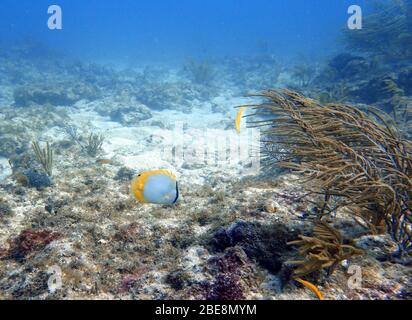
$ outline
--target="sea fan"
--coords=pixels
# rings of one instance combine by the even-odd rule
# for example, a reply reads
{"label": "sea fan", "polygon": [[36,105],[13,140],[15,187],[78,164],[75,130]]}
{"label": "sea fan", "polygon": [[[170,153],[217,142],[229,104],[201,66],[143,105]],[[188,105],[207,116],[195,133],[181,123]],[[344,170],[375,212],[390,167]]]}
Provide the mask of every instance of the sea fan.
{"label": "sea fan", "polygon": [[[302,174],[312,194],[324,195],[325,203],[320,213],[321,216],[329,215],[339,209],[343,210],[373,233],[389,232],[399,246],[399,251],[403,254],[411,252],[412,165],[412,141],[406,140],[394,127],[387,125],[384,117],[373,111],[374,117],[369,116],[355,107],[347,105],[337,104],[322,105],[293,91],[284,90],[282,91],[267,91],[254,97],[265,98],[262,103],[248,106],[257,110],[251,117],[250,126],[262,127],[262,133],[266,137],[263,144],[281,144],[281,160],[277,163],[281,166]],[[274,148],[262,158],[273,157]],[[272,162],[266,162],[274,164],[277,158]]]}

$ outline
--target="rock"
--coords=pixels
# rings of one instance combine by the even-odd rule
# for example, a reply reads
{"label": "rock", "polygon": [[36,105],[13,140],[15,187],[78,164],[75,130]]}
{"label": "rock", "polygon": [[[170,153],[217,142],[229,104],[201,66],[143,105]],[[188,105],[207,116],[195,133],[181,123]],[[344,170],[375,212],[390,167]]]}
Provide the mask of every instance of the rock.
{"label": "rock", "polygon": [[44,89],[37,89],[19,88],[14,91],[14,95],[15,105],[19,107],[27,107],[33,104],[37,104],[66,105],[71,105],[76,101],[72,99],[62,90]]}
{"label": "rock", "polygon": [[136,174],[135,170],[125,167],[121,167],[118,171],[115,177],[115,180],[124,181],[131,181],[135,175]]}
{"label": "rock", "polygon": [[28,107],[34,105],[70,106],[83,99],[93,100],[100,96],[99,90],[95,86],[84,84],[75,85],[65,83],[48,87],[21,87],[14,90],[14,99],[16,107]]}
{"label": "rock", "polygon": [[200,98],[200,94],[192,87],[188,84],[180,82],[178,83],[151,83],[141,87],[135,93],[137,100],[143,103],[151,109],[161,111],[161,110],[170,109],[186,112],[191,112],[192,106],[192,100]]}
{"label": "rock", "polygon": [[5,158],[1,158],[0,156],[0,181],[1,181],[9,177],[12,173],[12,171],[9,164],[7,159]]}
{"label": "rock", "polygon": [[39,172],[36,171],[31,169],[28,169],[20,173],[17,173],[16,176],[17,180],[22,184],[27,186],[28,187],[35,188],[39,190],[52,186],[52,182],[50,178],[47,174]]}
{"label": "rock", "polygon": [[329,63],[329,67],[333,69],[337,78],[352,78],[357,77],[366,73],[370,68],[370,62],[365,58],[346,53],[340,54],[333,58]]}
{"label": "rock", "polygon": [[168,274],[166,277],[165,282],[170,285],[173,289],[178,291],[183,289],[187,284],[189,280],[189,276],[188,275],[185,271],[181,270],[177,270]]}
{"label": "rock", "polygon": [[245,299],[244,288],[239,282],[239,278],[233,275],[229,274],[219,274],[209,286],[207,292],[206,296],[206,300],[220,301],[223,300],[241,300]]}
{"label": "rock", "polygon": [[367,235],[355,240],[355,245],[363,249],[370,255],[374,257],[379,260],[383,259],[389,254],[394,253],[397,249],[396,244],[392,241],[388,235]]}
{"label": "rock", "polygon": [[125,126],[130,126],[137,125],[140,121],[145,120],[152,118],[152,114],[149,108],[142,104],[136,104],[131,105],[123,107],[119,107],[118,109],[114,110],[110,113],[110,117],[112,121],[118,122]]}
{"label": "rock", "polygon": [[16,287],[12,294],[14,299],[28,299],[37,297],[41,295],[49,292],[48,279],[49,281],[50,276],[47,272],[41,271],[32,276],[27,276],[25,280],[21,285]]}
{"label": "rock", "polygon": [[12,209],[6,202],[1,199],[0,200],[0,219],[6,217],[11,216],[13,214],[13,210]]}
{"label": "rock", "polygon": [[254,260],[262,267],[273,273],[277,273],[281,269],[285,260],[285,254],[291,249],[286,243],[297,238],[297,234],[291,231],[285,226],[281,224],[263,225],[258,223],[254,223],[242,221],[238,221],[227,228],[220,228],[213,236],[209,243],[213,249],[220,251],[232,246],[238,246],[242,248],[250,260]]}
{"label": "rock", "polygon": [[278,209],[274,201],[270,200],[266,200],[263,207],[264,210],[269,213],[276,213]]}
{"label": "rock", "polygon": [[401,70],[398,77],[398,83],[400,87],[404,90],[406,95],[412,95],[412,67],[402,68]]}
{"label": "rock", "polygon": [[397,90],[396,80],[393,76],[389,76],[381,77],[378,76],[368,81],[362,81],[353,86],[349,87],[348,92],[349,95],[361,103],[372,104],[382,101],[390,100],[398,92],[394,91]]}
{"label": "rock", "polygon": [[41,251],[49,244],[53,241],[61,237],[59,233],[46,230],[37,231],[33,230],[24,230],[19,236],[14,239],[10,240],[10,246],[7,257],[13,259],[17,261],[22,262],[26,259],[26,257],[32,253]]}
{"label": "rock", "polygon": [[22,153],[26,150],[27,146],[27,141],[25,141],[22,137],[14,135],[15,134],[0,134],[1,143],[0,144],[0,157],[2,157],[9,158]]}

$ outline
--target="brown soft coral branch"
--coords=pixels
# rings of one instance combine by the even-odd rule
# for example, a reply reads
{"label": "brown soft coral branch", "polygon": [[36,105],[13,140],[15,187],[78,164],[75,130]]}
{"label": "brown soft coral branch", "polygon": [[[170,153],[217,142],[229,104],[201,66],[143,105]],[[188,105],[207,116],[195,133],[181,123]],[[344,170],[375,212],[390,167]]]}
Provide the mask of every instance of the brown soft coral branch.
{"label": "brown soft coral branch", "polygon": [[351,245],[344,244],[344,240],[340,232],[324,221],[318,221],[313,231],[313,237],[300,236],[300,240],[289,242],[292,245],[298,245],[300,254],[305,256],[304,260],[292,261],[288,261],[288,264],[298,266],[294,271],[294,276],[304,276],[325,268],[329,269],[329,273],[333,272],[335,267],[342,261],[363,253],[363,251]]}
{"label": "brown soft coral branch", "polygon": [[[313,193],[323,194],[328,201],[333,196],[338,203],[331,208],[327,203],[321,215],[327,215],[332,210],[343,209],[374,233],[387,230],[398,244],[401,253],[410,254],[412,246],[410,217],[412,198],[412,143],[400,135],[394,126],[389,126],[384,117],[375,110],[369,115],[353,106],[337,104],[322,105],[295,92],[287,90],[278,91],[271,90],[255,96],[264,98],[264,103],[251,105],[256,111],[251,117],[250,126],[261,127],[264,135],[263,159],[267,167],[272,167],[275,163],[301,174],[305,177],[305,183],[309,183]],[[265,120],[260,120],[263,114]],[[267,149],[267,145],[273,146]]]}

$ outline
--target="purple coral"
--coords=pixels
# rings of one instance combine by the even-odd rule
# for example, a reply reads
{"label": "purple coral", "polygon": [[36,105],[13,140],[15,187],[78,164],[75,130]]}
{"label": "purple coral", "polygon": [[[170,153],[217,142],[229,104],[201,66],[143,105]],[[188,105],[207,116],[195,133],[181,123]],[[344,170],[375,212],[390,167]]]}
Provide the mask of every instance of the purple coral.
{"label": "purple coral", "polygon": [[206,298],[208,300],[241,300],[245,299],[244,293],[244,289],[239,282],[239,278],[237,275],[229,274],[219,274],[211,284],[210,283],[207,291]]}

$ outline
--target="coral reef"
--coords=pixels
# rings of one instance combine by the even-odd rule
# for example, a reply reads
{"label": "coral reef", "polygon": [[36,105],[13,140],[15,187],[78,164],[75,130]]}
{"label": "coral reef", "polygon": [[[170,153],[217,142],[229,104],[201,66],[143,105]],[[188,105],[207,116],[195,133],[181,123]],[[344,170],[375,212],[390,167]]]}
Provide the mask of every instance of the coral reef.
{"label": "coral reef", "polygon": [[165,282],[171,286],[174,290],[181,290],[187,286],[188,285],[189,277],[187,273],[185,271],[181,270],[177,270],[168,274],[165,280]]}
{"label": "coral reef", "polygon": [[400,0],[398,1],[378,1],[374,12],[364,18],[364,27],[360,30],[353,32],[349,30],[345,31],[344,36],[344,41],[348,48],[359,51],[381,56],[388,61],[395,61],[397,62],[412,58],[412,24],[410,23],[412,15],[412,2],[409,0]]}
{"label": "coral reef", "polygon": [[100,103],[96,107],[95,109],[100,115],[105,116],[109,115],[110,119],[113,121],[118,122],[125,126],[134,126],[138,124],[142,121],[150,119],[153,116],[151,110],[145,105],[138,101],[137,101],[135,97],[130,97],[128,94],[124,93],[114,99],[107,97]]}
{"label": "coral reef", "polygon": [[298,86],[303,89],[308,87],[312,83],[316,76],[316,70],[313,65],[312,65],[308,63],[304,63],[294,66],[292,73],[292,77],[298,82]]}
{"label": "coral reef", "polygon": [[211,83],[214,79],[216,77],[216,73],[213,66],[209,62],[205,61],[197,61],[193,59],[189,59],[183,67],[183,72],[188,75],[188,76],[194,83],[198,84],[207,85]]}
{"label": "coral reef", "polygon": [[285,256],[285,251],[288,251],[287,241],[292,239],[297,236],[283,225],[262,225],[254,223],[248,223],[244,221],[239,221],[230,226],[226,229],[219,229],[214,235],[210,241],[210,245],[216,250],[222,250],[231,247],[237,246],[241,247],[249,258],[256,261],[259,265],[273,273],[279,272],[284,262]]}
{"label": "coral reef", "polygon": [[394,108],[392,112],[393,116],[393,120],[396,124],[409,140],[411,140],[412,138],[412,98],[408,97],[406,98],[401,98],[398,103]]}
{"label": "coral reef", "polygon": [[69,106],[74,104],[81,99],[86,99],[93,100],[99,97],[100,95],[96,88],[85,84],[80,84],[73,87],[71,84],[63,83],[58,86],[52,87],[53,86],[37,87],[23,87],[17,88],[14,92],[14,99],[16,107],[27,107],[33,105]]}
{"label": "coral reef", "polygon": [[42,250],[50,243],[60,237],[58,233],[46,230],[39,231],[29,230],[25,230],[16,238],[11,240],[9,244],[9,248],[6,254],[3,255],[3,259],[13,259],[17,261],[21,262],[28,258],[29,255]]}
{"label": "coral reef", "polygon": [[255,91],[264,90],[265,88],[272,87],[276,85],[284,69],[281,62],[276,58],[270,55],[262,55],[264,56],[242,57],[232,57],[226,61],[223,61],[220,69],[224,70],[224,73],[218,77],[227,78],[233,85],[233,90],[235,90],[242,94]]}
{"label": "coral reef", "polygon": [[[39,44],[13,48],[0,54],[0,217],[0,299],[313,299],[314,295],[301,287],[292,279],[303,274],[315,283],[326,299],[406,299],[410,290],[410,260],[406,257],[408,216],[403,214],[410,204],[407,181],[410,177],[410,150],[406,139],[410,139],[410,68],[406,62],[396,69],[359,54],[341,54],[323,64],[302,59],[286,62],[266,51],[257,56],[239,56],[195,62],[190,66],[154,66],[134,63],[126,67],[76,61],[54,55]],[[361,110],[336,104],[324,105],[295,94],[287,93],[258,97],[264,104],[255,104],[259,117],[244,113],[251,121],[258,119],[267,131],[263,137],[264,171],[251,175],[245,172],[249,159],[235,159],[229,163],[190,162],[186,156],[182,163],[158,153],[162,149],[175,155],[181,146],[185,152],[216,142],[206,134],[210,129],[212,134],[249,149],[249,142],[239,137],[234,127],[235,105],[246,105],[250,99],[240,95],[273,86],[290,86],[328,102],[352,102]],[[178,177],[182,200],[174,206],[142,205],[130,196],[130,180],[139,172],[155,168],[172,169]],[[364,280],[360,289],[348,288],[348,266],[354,263],[362,268]],[[59,267],[63,287],[51,291],[49,267]],[[376,107],[387,109],[390,115],[377,117],[375,108],[363,104],[376,100]],[[182,140],[175,136],[177,122],[183,122]],[[294,65],[303,65],[303,75],[293,74]],[[300,171],[314,180],[302,184]],[[393,127],[401,124],[403,131],[398,133]],[[315,225],[319,218],[329,225]],[[279,161],[287,166],[280,168],[275,164]],[[394,255],[402,247],[403,256]]]}
{"label": "coral reef", "polygon": [[129,182],[130,181],[132,180],[135,174],[136,174],[134,170],[131,169],[126,167],[123,167],[119,169],[115,177],[116,180],[125,181]]}
{"label": "coral reef", "polygon": [[116,109],[110,113],[110,117],[112,121],[116,121],[120,123],[125,126],[135,125],[141,121],[144,120],[150,119],[152,116],[150,109],[143,105],[127,107]]}
{"label": "coral reef", "polygon": [[2,219],[6,217],[11,216],[13,213],[13,211],[11,207],[5,201],[0,198],[0,219]]}
{"label": "coral reef", "polygon": [[151,109],[156,111],[167,109],[182,110],[186,112],[190,112],[192,108],[189,97],[196,96],[201,99],[201,95],[195,91],[191,85],[183,82],[171,82],[161,83],[155,82],[157,83],[148,83],[147,85],[136,90],[136,98]]}
{"label": "coral reef", "polygon": [[349,79],[360,78],[364,77],[364,74],[373,70],[376,66],[373,60],[367,59],[361,56],[356,56],[352,54],[346,53],[342,53],[332,58],[328,64],[329,72],[333,78]]}
{"label": "coral reef", "polygon": [[212,281],[202,283],[203,288],[206,300],[241,300],[245,299],[245,288],[248,284],[246,281],[254,271],[244,251],[239,247],[227,248],[222,256],[214,257],[209,260],[208,264],[211,269],[214,276]]}
{"label": "coral reef", "polygon": [[49,187],[52,185],[52,180],[51,180],[49,175],[44,173],[38,172],[32,169],[28,169],[21,172],[19,172],[15,174],[15,178],[17,182],[24,186],[35,188],[39,190]]}
{"label": "coral reef", "polygon": [[0,129],[0,137],[2,141],[0,145],[0,157],[2,156],[8,158],[25,153],[30,147],[30,140],[36,140],[36,133],[62,124],[67,118],[67,114],[62,110],[54,107],[40,106],[30,108],[18,109],[10,107],[1,108]]}
{"label": "coral reef", "polygon": [[243,291],[244,290],[238,282],[239,280],[238,278],[232,275],[226,274],[219,274],[216,278],[213,283],[210,284],[210,287],[207,293],[206,300],[243,300],[245,297]]}
{"label": "coral reef", "polygon": [[410,67],[405,67],[401,68],[398,77],[398,83],[399,85],[403,90],[406,95],[412,95],[412,67],[408,66]]}

